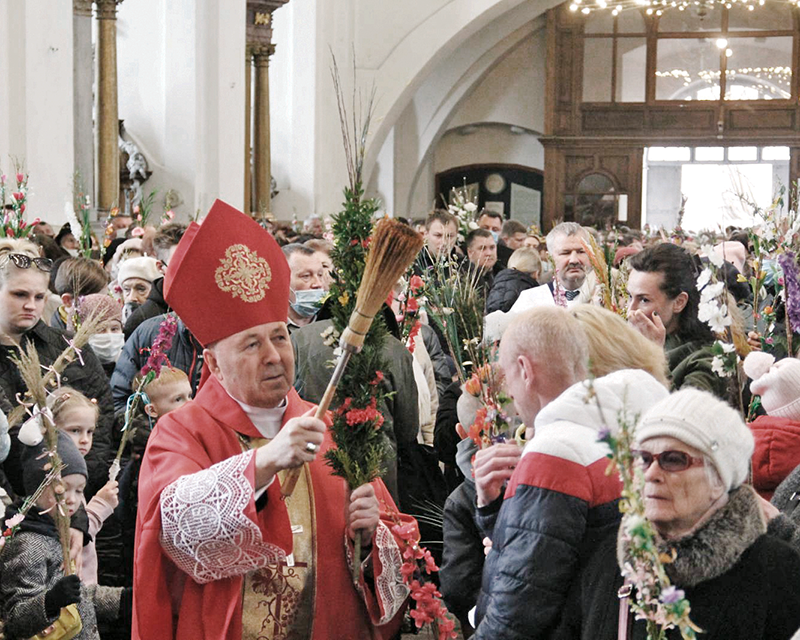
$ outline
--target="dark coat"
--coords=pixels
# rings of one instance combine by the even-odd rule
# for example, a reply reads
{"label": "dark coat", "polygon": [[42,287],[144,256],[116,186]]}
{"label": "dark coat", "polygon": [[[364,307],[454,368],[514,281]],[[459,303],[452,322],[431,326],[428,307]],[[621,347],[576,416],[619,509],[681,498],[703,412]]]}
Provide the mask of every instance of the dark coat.
{"label": "dark coat", "polygon": [[[676,560],[664,566],[673,584],[684,590],[691,607],[690,619],[705,632],[699,637],[705,640],[789,640],[800,625],[800,556],[781,540],[767,534],[756,495],[748,486],[731,491],[729,502],[696,531],[676,541],[661,541],[660,548],[665,552],[675,548]],[[572,591],[570,603],[562,618],[563,626],[553,638],[560,640],[617,640],[619,603],[616,593],[622,584],[617,555],[625,557],[624,544],[618,544],[616,535],[608,535],[598,547],[590,565],[580,576],[580,586]],[[644,621],[633,623],[633,640],[642,640],[646,637]],[[667,631],[667,640],[679,640],[679,631]]]}
{"label": "dark coat", "polygon": [[[108,481],[108,468],[115,452],[111,452],[114,416],[108,379],[99,360],[87,344],[80,350],[83,363],[77,358],[66,367],[60,379],[62,385],[73,387],[91,399],[96,399],[100,411],[92,448],[86,458],[89,475],[87,494],[91,496]],[[34,345],[43,366],[50,366],[67,347],[67,332],[49,327],[41,320],[25,334],[21,344],[24,349],[30,341]],[[7,399],[15,405],[18,394],[22,397],[27,389],[17,368],[9,358],[16,350],[0,345],[0,385]],[[16,495],[25,495],[19,458],[21,445],[17,437],[21,424],[10,429],[11,441],[11,452],[2,466]]]}
{"label": "dark coat", "polygon": [[[395,500],[399,499],[396,455],[400,448],[415,442],[419,431],[419,417],[417,388],[413,373],[413,357],[400,341],[391,336],[387,336],[383,356],[388,364],[383,383],[392,394],[386,401],[386,407],[379,407],[385,419],[382,429],[393,454],[392,459],[387,460],[387,468],[383,480]],[[291,335],[295,358],[295,386],[301,398],[309,402],[317,403],[321,400],[333,371],[326,364],[334,359],[332,346],[325,345],[321,333],[333,325],[331,320],[320,320],[294,330]]]}
{"label": "dark coat", "polygon": [[169,312],[169,306],[163,296],[164,277],[153,280],[147,300],[140,306],[131,313],[123,328],[125,339],[129,339],[137,327],[146,320]]}
{"label": "dark coat", "polygon": [[476,604],[481,584],[481,579],[484,560],[483,535],[475,523],[476,501],[476,488],[472,477],[470,460],[477,448],[469,439],[459,445],[458,462],[465,479],[448,497],[444,506],[443,521],[443,535],[444,547],[441,567],[439,573],[441,594],[449,610],[458,617],[464,628],[468,613]]}
{"label": "dark coat", "polygon": [[769,533],[783,540],[792,546],[800,554],[800,503],[800,466],[797,466],[779,485],[772,496],[771,503],[782,513],[770,521],[768,529]]}
{"label": "dark coat", "polygon": [[530,275],[512,268],[501,270],[495,277],[486,299],[486,313],[488,314],[498,310],[508,312],[516,301],[522,291],[538,286],[540,284]]}
{"label": "dark coat", "polygon": [[[441,396],[434,429],[434,446],[440,461],[445,465],[445,477],[450,491],[454,490],[463,480],[463,476],[456,464],[456,458],[457,446],[460,440],[455,428],[458,422],[457,407],[458,400],[462,392],[460,382],[456,381],[450,384]],[[468,429],[469,425],[464,428]]]}
{"label": "dark coat", "polygon": [[[132,380],[145,364],[149,355],[149,349],[158,335],[160,326],[166,315],[161,315],[144,321],[133,333],[127,341],[117,362],[111,380],[114,408],[117,412],[124,410],[128,398],[132,391]],[[203,362],[203,347],[190,332],[184,323],[179,320],[178,328],[167,356],[171,365],[186,372],[194,393],[200,380]]]}
{"label": "dark coat", "polygon": [[666,337],[665,350],[673,390],[678,390],[685,386],[696,388],[712,393],[721,399],[727,401],[728,379],[719,376],[712,370],[712,362],[714,355],[711,351],[711,343],[700,340],[692,341],[686,341],[673,334]]}

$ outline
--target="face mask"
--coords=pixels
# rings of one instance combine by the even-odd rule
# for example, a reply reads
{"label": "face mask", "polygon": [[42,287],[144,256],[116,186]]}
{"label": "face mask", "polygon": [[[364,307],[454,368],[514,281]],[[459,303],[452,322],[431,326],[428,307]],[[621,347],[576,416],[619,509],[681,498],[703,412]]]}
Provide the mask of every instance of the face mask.
{"label": "face mask", "polygon": [[125,342],[124,333],[107,333],[92,335],[89,339],[89,344],[98,357],[102,364],[107,364],[114,363],[118,360]]}
{"label": "face mask", "polygon": [[306,318],[314,316],[319,310],[322,298],[328,293],[323,289],[309,289],[294,292],[295,298],[295,302],[290,305],[293,311],[302,317]]}
{"label": "face mask", "polygon": [[128,229],[128,227],[123,227],[125,228],[120,228],[116,230],[116,238],[125,239]]}
{"label": "face mask", "polygon": [[492,237],[496,244],[499,240],[499,232],[495,231],[491,231],[491,233]]}
{"label": "face mask", "polygon": [[72,258],[73,257],[78,257],[78,249],[66,249],[66,250]]}

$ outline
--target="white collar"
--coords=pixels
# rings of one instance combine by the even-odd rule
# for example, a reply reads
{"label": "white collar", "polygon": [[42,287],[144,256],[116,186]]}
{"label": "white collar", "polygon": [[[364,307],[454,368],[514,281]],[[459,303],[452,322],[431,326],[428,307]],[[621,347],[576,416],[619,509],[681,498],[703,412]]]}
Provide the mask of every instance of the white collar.
{"label": "white collar", "polygon": [[277,407],[271,408],[252,407],[231,396],[243,410],[256,428],[265,438],[274,438],[280,430],[288,403],[286,397]]}

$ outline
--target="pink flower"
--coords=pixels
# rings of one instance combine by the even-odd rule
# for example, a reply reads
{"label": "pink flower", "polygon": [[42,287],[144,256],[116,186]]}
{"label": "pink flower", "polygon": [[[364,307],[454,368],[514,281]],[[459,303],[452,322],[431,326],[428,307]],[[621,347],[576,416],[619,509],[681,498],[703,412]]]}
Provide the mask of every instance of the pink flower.
{"label": "pink flower", "polygon": [[20,184],[24,182],[24,175],[21,173],[17,173],[16,176],[16,180],[18,184]]}
{"label": "pink flower", "polygon": [[131,233],[132,237],[140,237],[144,235],[144,229],[140,227],[135,227],[132,231]]}
{"label": "pink flower", "polygon": [[13,195],[12,196],[15,200],[20,201],[24,200],[25,196],[24,193],[20,192],[15,192],[11,194]]}
{"label": "pink flower", "polygon": [[0,176],[0,184],[4,184],[7,178],[8,177],[4,174],[3,174],[1,175]]}
{"label": "pink flower", "polygon": [[16,527],[24,520],[25,516],[20,513],[18,513],[13,516],[5,521],[5,526],[10,529]]}

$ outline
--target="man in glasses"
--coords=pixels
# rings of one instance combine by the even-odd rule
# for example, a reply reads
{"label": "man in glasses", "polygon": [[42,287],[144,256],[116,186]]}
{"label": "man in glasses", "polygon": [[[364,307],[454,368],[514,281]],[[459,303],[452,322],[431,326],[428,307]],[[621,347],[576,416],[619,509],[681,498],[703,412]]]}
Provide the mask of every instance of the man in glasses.
{"label": "man in glasses", "polygon": [[608,448],[598,440],[599,431],[616,427],[618,413],[624,409],[631,417],[668,395],[665,387],[644,371],[622,370],[581,385],[587,374],[588,344],[581,324],[565,310],[557,307],[539,307],[514,317],[501,341],[499,362],[505,376],[507,390],[525,424],[534,431],[517,464],[513,445],[496,445],[478,452],[474,464],[478,509],[476,519],[484,534],[492,539],[492,549],[484,566],[481,594],[477,606],[476,639],[532,640],[549,638],[559,621],[572,583],[579,574],[581,558],[599,534],[618,527],[620,516],[618,505],[621,489],[619,478],[606,475]]}

